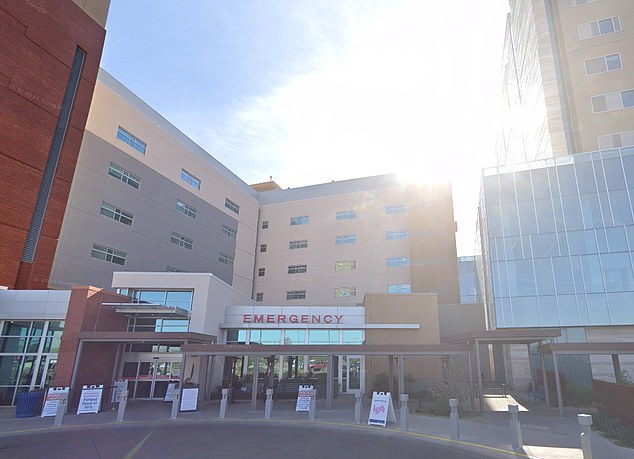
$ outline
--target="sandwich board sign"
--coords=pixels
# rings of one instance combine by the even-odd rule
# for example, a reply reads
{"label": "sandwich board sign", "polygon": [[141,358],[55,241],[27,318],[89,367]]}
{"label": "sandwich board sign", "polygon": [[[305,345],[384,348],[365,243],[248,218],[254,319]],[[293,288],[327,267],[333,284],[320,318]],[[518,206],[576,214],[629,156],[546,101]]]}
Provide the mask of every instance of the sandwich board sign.
{"label": "sandwich board sign", "polygon": [[184,412],[185,411],[197,411],[198,389],[196,386],[195,388],[183,388],[181,391],[181,396],[180,411]]}
{"label": "sandwich board sign", "polygon": [[121,402],[123,395],[128,389],[128,380],[116,380],[113,387],[112,396],[112,403],[117,403]]}
{"label": "sandwich board sign", "polygon": [[387,422],[396,422],[396,418],[391,396],[390,392],[373,392],[372,402],[369,415],[368,425],[379,425],[385,427]]}
{"label": "sandwich board sign", "polygon": [[296,403],[296,412],[310,412],[310,406],[311,394],[314,386],[304,386],[300,385],[298,389],[298,395]]}
{"label": "sandwich board sign", "polygon": [[79,403],[77,410],[77,414],[94,413],[98,413],[101,405],[101,401],[103,392],[103,385],[95,386],[97,385],[90,385],[92,386],[83,385]]}
{"label": "sandwich board sign", "polygon": [[175,393],[176,383],[168,383],[168,385],[166,393],[164,397],[164,402],[173,402]]}
{"label": "sandwich board sign", "polygon": [[64,396],[68,397],[69,393],[69,387],[57,387],[55,388],[50,388],[48,389],[41,415],[43,417],[56,416],[57,408],[59,404],[61,397]]}

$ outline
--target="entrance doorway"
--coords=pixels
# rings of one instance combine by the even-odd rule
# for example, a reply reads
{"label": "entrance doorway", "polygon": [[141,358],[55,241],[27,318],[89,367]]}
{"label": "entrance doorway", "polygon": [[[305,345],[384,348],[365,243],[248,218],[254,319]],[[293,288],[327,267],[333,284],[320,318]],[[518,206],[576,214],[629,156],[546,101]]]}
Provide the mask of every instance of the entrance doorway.
{"label": "entrance doorway", "polygon": [[137,399],[164,399],[169,383],[177,383],[180,381],[181,367],[181,363],[180,359],[167,359],[163,356],[157,357],[149,357],[132,360],[123,361],[122,379],[127,380],[130,393],[132,398]]}
{"label": "entrance doorway", "polygon": [[346,355],[339,358],[339,382],[342,393],[360,393],[363,386],[365,369],[364,366],[364,360],[362,356]]}

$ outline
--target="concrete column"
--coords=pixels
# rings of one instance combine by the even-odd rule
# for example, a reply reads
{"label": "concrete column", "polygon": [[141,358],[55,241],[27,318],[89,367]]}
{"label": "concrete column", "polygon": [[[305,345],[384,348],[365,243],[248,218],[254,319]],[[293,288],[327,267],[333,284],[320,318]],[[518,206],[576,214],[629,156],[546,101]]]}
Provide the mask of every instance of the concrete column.
{"label": "concrete column", "polygon": [[78,344],[78,347],[73,366],[69,388],[69,398],[74,392],[76,383],[78,368],[81,360],[84,342],[80,340]]}
{"label": "concrete column", "polygon": [[267,388],[266,391],[265,413],[265,419],[270,419],[273,405],[273,389],[271,388]]}
{"label": "concrete column", "polygon": [[252,384],[251,407],[251,411],[256,411],[257,407],[257,393],[258,389],[259,369],[259,363],[260,357],[256,354],[254,362],[253,379]]}
{"label": "concrete column", "polygon": [[60,397],[56,412],[54,420],[54,427],[58,427],[62,426],[65,413],[67,409],[69,398],[68,400],[69,395],[64,394]]}
{"label": "concrete column", "polygon": [[174,391],[174,397],[172,403],[170,419],[177,419],[178,414],[180,407],[180,402],[181,388],[175,388]]}
{"label": "concrete column", "polygon": [[510,414],[510,425],[511,439],[512,447],[515,452],[523,451],[523,440],[520,421],[518,417],[519,409],[518,405],[508,405],[508,410]]}
{"label": "concrete column", "polygon": [[404,370],[404,354],[403,356],[402,354],[398,356],[398,390],[399,396],[405,393],[404,386],[405,382],[404,381],[405,377]]}
{"label": "concrete column", "polygon": [[471,409],[472,411],[475,410],[475,405],[473,389],[473,385],[472,364],[471,351],[469,351],[467,355],[468,357],[468,390]]}
{"label": "concrete column", "polygon": [[310,398],[309,413],[309,421],[314,421],[315,419],[316,403],[316,389],[312,389],[311,392]]}
{"label": "concrete column", "polygon": [[[409,395],[401,393],[399,397],[401,405],[400,408],[400,425],[402,430],[407,430],[409,427],[409,421],[408,417],[409,413],[408,408]],[[400,361],[400,356],[399,359]]]}
{"label": "concrete column", "polygon": [[620,382],[621,372],[621,367],[620,363],[619,356],[618,354],[612,354],[611,356],[612,360],[615,377],[615,380],[617,383]]}
{"label": "concrete column", "polygon": [[451,440],[459,440],[460,438],[459,414],[458,411],[459,399],[449,399],[450,413],[450,422]]}
{"label": "concrete column", "polygon": [[326,386],[326,400],[327,410],[332,410],[332,404],[334,389],[333,385],[335,372],[333,366],[334,359],[332,355],[328,355]]}
{"label": "concrete column", "polygon": [[564,417],[563,406],[563,401],[561,385],[558,366],[557,356],[556,352],[552,351],[553,358],[554,370],[555,374],[555,378],[559,413],[561,417]]}
{"label": "concrete column", "polygon": [[121,395],[121,399],[120,399],[118,408],[117,417],[117,422],[121,422],[124,421],[125,413],[127,404],[128,394],[128,390],[125,390]]}
{"label": "concrete column", "polygon": [[198,381],[198,385],[199,389],[198,394],[198,400],[200,401],[205,400],[205,396],[207,383],[208,363],[208,356],[202,355],[200,357],[200,363]]}
{"label": "concrete column", "polygon": [[475,338],[475,351],[476,355],[477,375],[478,386],[479,400],[479,412],[482,413],[484,408],[483,398],[482,383],[482,375],[481,362],[479,350],[479,341]]}
{"label": "concrete column", "polygon": [[355,393],[355,424],[359,425],[360,423],[361,425],[361,409],[362,395],[360,392],[356,392],[358,393]]}
{"label": "concrete column", "polygon": [[540,352],[540,359],[542,371],[544,387],[544,391],[545,401],[547,406],[550,407],[550,403],[549,390],[547,377],[545,364],[545,360],[544,353]]}
{"label": "concrete column", "polygon": [[227,388],[223,388],[222,391],[222,396],[220,405],[219,418],[224,419],[226,415],[226,408],[227,408],[229,392],[231,389]]}
{"label": "concrete column", "polygon": [[388,359],[388,390],[390,394],[394,394],[394,361],[393,363],[394,356],[389,354]]}
{"label": "concrete column", "polygon": [[577,414],[578,423],[579,423],[582,431],[580,435],[581,446],[583,455],[583,459],[593,459],[592,444],[591,427],[593,420],[591,415],[583,414]]}
{"label": "concrete column", "polygon": [[531,355],[530,344],[527,344],[528,363],[529,369],[529,380],[534,391],[535,387],[535,383],[532,366],[531,363]]}

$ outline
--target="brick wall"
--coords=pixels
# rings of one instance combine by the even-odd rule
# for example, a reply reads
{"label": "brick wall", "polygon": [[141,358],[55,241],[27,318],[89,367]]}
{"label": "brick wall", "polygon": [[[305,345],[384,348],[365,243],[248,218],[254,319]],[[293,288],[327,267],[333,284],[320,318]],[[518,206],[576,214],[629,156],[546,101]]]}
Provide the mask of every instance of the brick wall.
{"label": "brick wall", "polygon": [[597,380],[593,380],[593,386],[598,409],[613,417],[619,418],[634,429],[634,385],[626,385]]}
{"label": "brick wall", "polygon": [[[4,1],[0,5],[0,101],[0,233],[0,284],[11,288],[44,289],[48,287],[48,280],[77,159],[98,70],[105,34],[105,30],[71,0]],[[21,265],[20,261],[34,206],[56,125],[77,45],[87,52],[68,128],[62,149],[40,238],[33,263]]]}

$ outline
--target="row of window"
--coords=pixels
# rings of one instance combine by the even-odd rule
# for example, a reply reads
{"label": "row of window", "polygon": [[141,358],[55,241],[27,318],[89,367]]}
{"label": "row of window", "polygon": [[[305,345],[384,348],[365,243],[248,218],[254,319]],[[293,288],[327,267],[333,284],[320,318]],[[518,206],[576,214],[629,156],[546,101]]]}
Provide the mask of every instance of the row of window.
{"label": "row of window", "polygon": [[276,329],[228,329],[226,333],[226,342],[230,343],[270,345],[285,344],[291,345],[304,344],[316,345],[321,344],[337,344],[358,345],[363,344],[365,335],[363,330],[343,330],[321,329],[288,329],[284,330]]}
{"label": "row of window", "polygon": [[[409,236],[409,232],[405,230],[386,231],[386,240],[398,240],[407,239]],[[356,238],[356,234],[348,234],[346,235],[337,235],[335,238],[335,245],[355,244],[357,240]],[[295,240],[289,241],[289,249],[299,249],[308,247],[308,239],[303,239],[301,240]],[[261,243],[258,250],[262,253],[267,252],[268,248],[268,243]]]}
{"label": "row of window", "polygon": [[[357,296],[357,291],[356,287],[336,287],[334,290],[334,298],[348,298]],[[411,284],[402,283],[400,284],[388,284],[386,289],[387,293],[402,294],[411,293]],[[307,290],[288,290],[286,293],[286,301],[301,300],[305,300],[307,297]],[[255,302],[264,302],[264,292],[257,292],[255,295]]]}
{"label": "row of window", "polygon": [[[335,216],[336,220],[349,220],[356,219],[356,210],[344,210],[342,211],[337,211]],[[391,205],[385,207],[385,214],[401,214],[407,212],[407,207],[403,205]],[[290,217],[290,225],[293,226],[309,224],[309,216],[304,215],[302,216],[298,216]],[[261,224],[261,229],[269,229],[269,220],[264,220]]]}
{"label": "row of window", "polygon": [[[409,266],[409,257],[389,257],[386,261],[388,267],[400,267]],[[335,271],[356,270],[356,260],[347,260],[345,261],[335,261]],[[307,273],[307,264],[296,264],[294,265],[289,265],[287,270],[288,274],[300,274]],[[266,270],[264,267],[258,268],[258,277],[264,277]]]}

